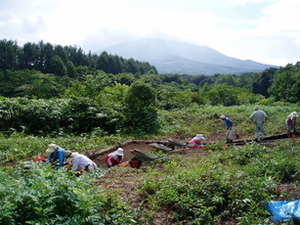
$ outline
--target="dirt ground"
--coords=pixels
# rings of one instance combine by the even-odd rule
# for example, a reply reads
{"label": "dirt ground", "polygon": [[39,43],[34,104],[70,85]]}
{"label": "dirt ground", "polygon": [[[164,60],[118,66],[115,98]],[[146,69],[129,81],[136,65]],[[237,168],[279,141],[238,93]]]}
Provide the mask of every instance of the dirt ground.
{"label": "dirt ground", "polygon": [[[147,171],[149,167],[148,166],[152,162],[143,162],[141,168],[137,169],[129,166],[121,168],[115,167],[109,170],[106,174],[95,181],[95,185],[103,189],[107,189],[120,194],[121,198],[130,204],[132,208],[137,210],[144,204],[142,197],[135,192],[143,176]],[[141,150],[147,152],[153,148],[148,144],[155,143],[160,143],[168,141],[148,140],[144,141],[142,140],[138,141],[130,141],[114,148],[105,151],[101,154],[92,152],[90,156],[96,164],[100,167],[107,167],[104,159],[107,154],[114,151],[119,147],[122,147],[124,151],[124,161],[130,160],[134,155],[129,151],[136,149]],[[153,215],[153,220],[150,225],[171,225],[175,223],[172,220],[172,213],[167,209],[161,210]],[[208,154],[202,149],[192,149],[182,153],[183,154],[188,157],[195,153],[199,154],[203,154],[204,157]]]}
{"label": "dirt ground", "polygon": [[[123,148],[124,155],[123,162],[130,160],[132,157],[133,159],[133,154],[129,151],[136,149],[138,149],[144,151],[148,151],[152,149],[152,148],[149,144],[145,143],[137,143],[133,142],[129,144],[124,146],[120,146]],[[106,166],[105,157],[106,155],[116,150],[116,148],[112,148],[111,150],[107,150],[102,153],[94,154],[96,156],[91,155],[88,157],[92,158],[95,163],[100,167],[108,167]]]}
{"label": "dirt ground", "polygon": [[[119,193],[122,199],[132,206],[133,209],[139,209],[144,204],[141,197],[135,191],[141,181],[144,173],[147,173],[147,163],[143,163],[142,167],[138,169],[129,166],[122,168],[113,168],[106,173],[106,174],[95,181],[95,185],[101,188],[111,190],[112,192]],[[105,156],[109,153],[115,151],[118,147],[122,147],[124,151],[124,161],[127,161],[133,158],[132,150],[136,149],[141,150],[146,152],[152,149],[149,143],[167,143],[167,140],[162,141],[156,140],[135,140],[127,142],[106,150],[101,153],[95,152],[87,152],[88,156],[93,159],[99,167],[106,167]],[[276,200],[292,200],[300,198],[300,189],[294,185],[290,184],[287,184],[276,187],[277,191],[282,192],[281,198]],[[170,225],[174,224],[171,218],[173,213],[166,209],[155,213],[153,221],[150,225]],[[188,150],[182,153],[187,157],[192,157],[193,154],[200,154],[204,157],[206,157],[210,154],[204,149]],[[219,133],[211,137],[210,136],[210,141],[222,141],[225,134]],[[220,224],[229,225],[237,224],[232,219],[226,222],[224,221]],[[186,138],[180,140],[186,140]]]}
{"label": "dirt ground", "polygon": [[[130,152],[135,149],[141,150],[146,152],[152,149],[152,147],[148,144],[154,143],[163,144],[167,144],[169,140],[165,139],[167,140],[133,140],[122,143],[119,144],[119,145],[109,149],[103,150],[101,152],[93,151],[88,151],[87,150],[86,155],[90,158],[100,167],[106,167],[105,158],[106,155],[114,151],[119,147],[123,148],[124,152],[124,157],[123,161],[127,161],[134,157],[134,155]],[[211,142],[222,141],[224,138],[224,134],[225,133],[221,132],[220,133],[216,133],[210,137],[206,137],[208,141],[206,142]],[[181,141],[185,143],[189,141],[189,140],[194,137],[184,137],[178,136],[180,137],[171,137],[169,138],[174,138]],[[191,154],[194,151],[190,151]]]}

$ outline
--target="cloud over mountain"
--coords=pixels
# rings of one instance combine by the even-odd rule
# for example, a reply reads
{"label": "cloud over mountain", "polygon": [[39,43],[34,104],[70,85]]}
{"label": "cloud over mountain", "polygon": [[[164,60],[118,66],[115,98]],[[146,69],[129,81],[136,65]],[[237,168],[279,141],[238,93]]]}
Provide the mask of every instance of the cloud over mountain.
{"label": "cloud over mountain", "polygon": [[100,52],[106,51],[107,53],[120,56],[124,58],[132,58],[141,61],[146,61],[155,66],[159,73],[173,73],[195,75],[203,74],[206,75],[212,75],[217,73],[224,74],[228,73],[235,74],[239,74],[247,72],[260,72],[267,68],[275,66],[264,64],[250,60],[242,60],[227,56],[209,47],[190,44],[189,43],[174,41],[167,41],[159,39],[139,39],[141,40],[132,41],[111,46],[100,50]]}

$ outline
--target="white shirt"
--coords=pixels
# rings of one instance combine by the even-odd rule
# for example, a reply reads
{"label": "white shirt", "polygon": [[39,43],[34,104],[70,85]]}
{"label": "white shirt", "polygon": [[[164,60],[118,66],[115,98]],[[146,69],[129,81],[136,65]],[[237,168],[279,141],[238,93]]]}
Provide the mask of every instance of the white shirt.
{"label": "white shirt", "polygon": [[73,166],[72,170],[76,171],[79,168],[84,168],[86,166],[94,166],[96,168],[97,166],[93,161],[86,156],[81,154],[79,154],[75,156],[73,160]]}

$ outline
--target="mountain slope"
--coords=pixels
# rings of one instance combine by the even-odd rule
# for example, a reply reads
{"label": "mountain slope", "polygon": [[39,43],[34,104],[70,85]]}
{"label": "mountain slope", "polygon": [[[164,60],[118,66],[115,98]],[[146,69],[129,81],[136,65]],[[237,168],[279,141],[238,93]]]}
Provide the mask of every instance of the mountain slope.
{"label": "mountain slope", "polygon": [[267,68],[276,66],[269,65],[256,62],[249,60],[242,60],[224,55],[213,49],[206,46],[200,46],[182,42],[172,41],[166,41],[158,39],[140,39],[142,40],[132,41],[108,47],[101,50],[101,52],[105,51],[110,54],[116,54],[125,58],[132,58],[141,61],[146,61],[155,66],[159,73],[173,73],[195,75],[201,74],[210,75],[217,73],[226,74],[224,73],[240,74],[246,72],[260,72]]}

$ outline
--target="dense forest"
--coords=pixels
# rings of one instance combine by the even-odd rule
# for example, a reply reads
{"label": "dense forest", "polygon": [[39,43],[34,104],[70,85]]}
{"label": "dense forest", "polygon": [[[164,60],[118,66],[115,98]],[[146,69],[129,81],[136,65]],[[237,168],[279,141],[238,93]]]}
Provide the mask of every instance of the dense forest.
{"label": "dense forest", "polygon": [[104,52],[98,55],[89,53],[85,54],[82,49],[75,46],[68,46],[54,45],[41,41],[37,44],[33,43],[26,43],[21,47],[14,40],[0,40],[0,103],[1,130],[6,131],[10,129],[37,134],[55,134],[63,132],[87,133],[96,131],[101,134],[113,134],[121,131],[129,133],[155,133],[159,128],[157,111],[178,109],[191,106],[216,105],[228,106],[250,104],[279,104],[300,103],[300,63],[289,64],[284,67],[267,69],[261,73],[247,73],[239,75],[229,74],[217,74],[210,76],[200,74],[196,76],[173,74],[158,74],[155,67],[146,62],[140,62],[133,59],[127,59]]}
{"label": "dense forest", "polygon": [[42,73],[51,73],[60,76],[66,76],[72,78],[79,77],[88,71],[102,70],[107,73],[117,74],[125,72],[137,74],[143,74],[148,72],[157,73],[154,67],[146,62],[139,62],[133,59],[125,59],[121,57],[111,55],[104,52],[99,55],[89,53],[85,54],[82,49],[75,46],[68,46],[54,45],[41,41],[37,44],[28,42],[21,47],[19,47],[16,41],[13,41],[4,39],[0,41],[0,69],[5,70],[22,70],[26,69],[39,71]]}

